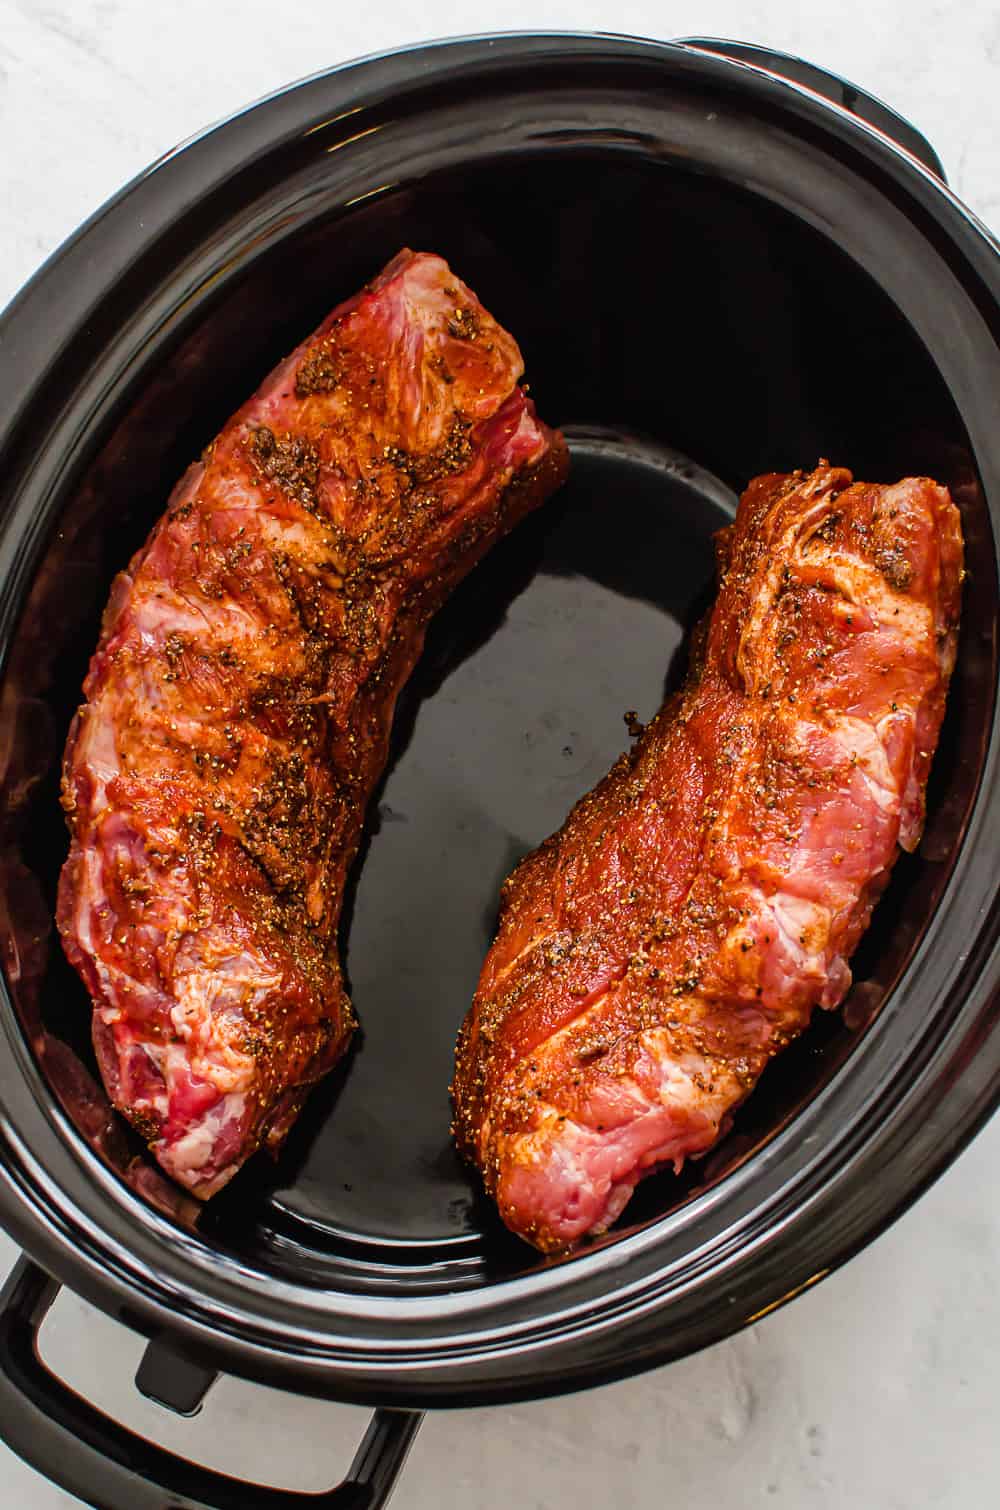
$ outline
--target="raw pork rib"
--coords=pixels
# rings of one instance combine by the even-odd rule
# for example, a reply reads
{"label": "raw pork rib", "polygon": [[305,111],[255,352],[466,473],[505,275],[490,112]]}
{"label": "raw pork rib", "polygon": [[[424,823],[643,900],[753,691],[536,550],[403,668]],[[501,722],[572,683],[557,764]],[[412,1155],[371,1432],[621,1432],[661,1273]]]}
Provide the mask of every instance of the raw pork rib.
{"label": "raw pork rib", "polygon": [[276,1149],[293,1123],[307,1090],[343,1054],[354,1024],[335,949],[345,875],[355,853],[367,800],[384,764],[395,698],[420,651],[428,617],[483,553],[560,482],[567,462],[564,441],[540,423],[518,382],[523,365],[517,346],[438,257],[402,252],[364,292],[338,308],[270,377],[180,481],[164,518],[114,587],[66,751],[63,796],[73,840],[61,881],[58,912],[65,950],[92,994],[94,1045],[109,1096],[147,1141],[165,1170],[202,1198],[217,1192],[261,1143]]}
{"label": "raw pork rib", "polygon": [[689,681],[556,834],[522,862],[504,887],[499,928],[459,1041],[454,1095],[458,1143],[479,1167],[508,1227],[544,1250],[558,1250],[613,1223],[643,1175],[709,1149],[773,1056],[805,1027],[815,1006],[835,1008],[851,983],[850,959],[898,852],[916,848],[924,817],[924,791],[955,653],[963,557],[959,516],[946,490],[923,478],[887,487],[852,483],[850,472],[822,465],[811,474],[767,475],[750,483],[733,524],[719,536],[720,589],[713,613],[700,633]]}

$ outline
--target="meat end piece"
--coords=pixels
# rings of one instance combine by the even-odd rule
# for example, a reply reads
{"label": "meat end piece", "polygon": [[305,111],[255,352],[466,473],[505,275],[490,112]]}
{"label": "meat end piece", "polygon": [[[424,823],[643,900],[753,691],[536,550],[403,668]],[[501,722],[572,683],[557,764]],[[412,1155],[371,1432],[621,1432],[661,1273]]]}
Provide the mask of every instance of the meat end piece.
{"label": "meat end piece", "polygon": [[115,582],[65,753],[63,794],[72,843],[59,888],[58,919],[65,950],[92,995],[94,1048],[109,1095],[171,1176],[202,1198],[217,1192],[257,1147],[279,1147],[310,1088],[343,1054],[355,1026],[335,947],[344,883],[358,844],[365,805],[384,765],[395,699],[419,654],[429,616],[486,550],[560,483],[567,465],[565,442],[540,422],[519,381],[524,366],[517,345],[440,258],[404,250],[364,291],[340,306],[270,376],[181,480],[147,543]]}
{"label": "meat end piece", "polygon": [[850,472],[823,464],[811,473],[759,476],[744,493],[735,521],[718,538],[719,590],[686,684],[599,786],[577,804],[563,828],[523,861],[504,886],[498,930],[458,1043],[454,1087],[455,1133],[464,1153],[479,1169],[509,1228],[544,1251],[560,1250],[611,1226],[645,1174],[707,1152],[775,1054],[805,1028],[815,1007],[836,1008],[851,983],[849,963],[900,849],[915,849],[923,825],[925,789],[956,651],[963,553],[959,515],[947,491],[926,478],[908,478],[890,487],[853,482]]}

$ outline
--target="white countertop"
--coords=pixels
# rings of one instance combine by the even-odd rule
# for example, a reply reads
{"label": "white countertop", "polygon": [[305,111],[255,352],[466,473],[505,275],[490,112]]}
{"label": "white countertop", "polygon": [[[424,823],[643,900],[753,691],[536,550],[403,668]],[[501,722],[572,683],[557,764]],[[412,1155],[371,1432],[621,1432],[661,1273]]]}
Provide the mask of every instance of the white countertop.
{"label": "white countertop", "polygon": [[[807,1510],[990,1510],[1000,1502],[1000,1204],[996,1199],[1000,1117],[923,1200],[885,1235],[831,1279],[736,1338],[676,1365],[599,1391],[538,1404],[431,1416],[419,1435],[394,1503],[402,1510],[562,1510],[569,1507]],[[1000,227],[1000,11],[995,0],[969,0],[961,7],[921,0],[843,0],[819,14],[790,0],[759,4],[706,0],[664,6],[644,0],[512,0],[500,11],[477,0],[428,0],[418,16],[399,0],[357,7],[340,0],[169,0],[0,0],[0,305],[50,251],[122,183],[178,140],[285,82],[352,56],[424,38],[494,29],[600,29],[654,35],[718,35],[768,43],[825,64],[882,97],[921,128],[940,152],[954,189],[994,228]],[[220,1381],[197,1420],[183,1423],[138,1398],[130,1380],[142,1348],[139,1340],[64,1292],[43,1333],[43,1352],[72,1384],[135,1428],[230,1472],[292,1488],[319,1489],[338,1480],[360,1433],[364,1412],[286,1397],[232,1380]],[[0,1504],[15,1510],[50,1510],[79,1503],[40,1478],[0,1445]],[[14,1261],[14,1246],[0,1234],[0,1273]],[[277,1459],[264,1437],[288,1441]]]}

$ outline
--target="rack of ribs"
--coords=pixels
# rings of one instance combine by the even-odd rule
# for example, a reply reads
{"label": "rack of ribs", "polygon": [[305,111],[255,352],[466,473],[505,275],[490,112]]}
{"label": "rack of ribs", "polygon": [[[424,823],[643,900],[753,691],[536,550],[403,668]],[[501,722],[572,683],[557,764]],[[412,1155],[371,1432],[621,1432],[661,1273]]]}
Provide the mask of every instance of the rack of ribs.
{"label": "rack of ribs", "polygon": [[853,482],[850,472],[822,464],[810,474],[765,475],[749,484],[733,524],[718,539],[719,591],[713,611],[697,635],[687,682],[558,832],[521,863],[503,887],[500,922],[459,1041],[453,1094],[458,1145],[481,1172],[507,1226],[546,1252],[608,1229],[645,1174],[704,1153],[716,1142],[772,1057],[805,1028],[815,1007],[836,1008],[852,981],[848,964],[901,848],[912,852],[923,828],[925,788],[955,655],[963,568],[959,514],[945,489],[919,477],[885,487]]}
{"label": "rack of ribs", "polygon": [[279,1147],[312,1084],[343,1054],[355,1024],[337,958],[336,935],[346,875],[357,848],[367,800],[384,766],[395,699],[420,652],[428,618],[483,553],[562,480],[568,455],[562,438],[539,422],[519,382],[523,365],[518,347],[439,257],[404,251],[360,294],[339,307],[270,376],[181,480],[147,542],[115,583],[65,754],[63,797],[73,841],[60,883],[58,918],[65,949],[93,997],[93,1042],[107,1091],[170,1175],[203,1199],[219,1190],[258,1146]]}

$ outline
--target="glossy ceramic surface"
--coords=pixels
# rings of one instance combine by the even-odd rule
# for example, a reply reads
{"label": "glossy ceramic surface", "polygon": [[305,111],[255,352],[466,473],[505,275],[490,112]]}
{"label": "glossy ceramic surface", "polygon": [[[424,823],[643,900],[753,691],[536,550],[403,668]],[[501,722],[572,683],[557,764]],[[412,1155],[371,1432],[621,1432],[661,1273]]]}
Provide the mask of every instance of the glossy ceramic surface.
{"label": "glossy ceramic surface", "polygon": [[[5,993],[0,1006],[0,1214],[40,1262],[144,1330],[170,1328],[217,1365],[336,1395],[385,1402],[457,1403],[565,1389],[657,1363],[723,1335],[813,1281],[880,1228],[945,1165],[994,1104],[1000,1059],[996,1027],[996,522],[1000,514],[997,248],[927,169],[843,111],[769,73],[682,47],[599,38],[533,36],[447,44],[335,71],[272,98],[167,158],[130,187],[40,273],[0,324],[0,360],[19,377],[0,394]],[[270,365],[404,243],[441,251],[521,341],[541,413],[572,430],[575,470],[564,493],[493,554],[441,613],[398,714],[393,760],[372,818],[346,921],[347,966],[364,1031],[358,1050],[313,1100],[275,1167],[257,1161],[205,1211],[172,1192],[112,1115],[92,1076],[86,999],[52,939],[50,905],[67,842],[56,800],[58,756],[111,578],[159,515],[171,483]],[[842,1015],[826,1017],[769,1072],[714,1156],[684,1177],[648,1180],[616,1233],[566,1262],[544,1262],[502,1231],[447,1141],[450,1049],[488,939],[500,880],[627,743],[623,713],[653,711],[711,578],[711,538],[737,490],[757,471],[812,465],[821,454],[875,480],[926,470],[952,485],[963,510],[971,565],[963,644],[920,855],[902,863],[857,961],[855,988]]]}

